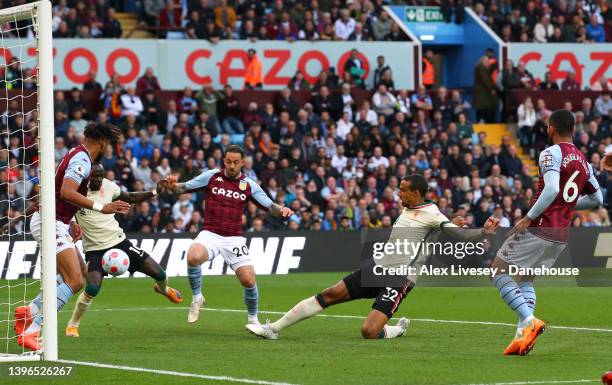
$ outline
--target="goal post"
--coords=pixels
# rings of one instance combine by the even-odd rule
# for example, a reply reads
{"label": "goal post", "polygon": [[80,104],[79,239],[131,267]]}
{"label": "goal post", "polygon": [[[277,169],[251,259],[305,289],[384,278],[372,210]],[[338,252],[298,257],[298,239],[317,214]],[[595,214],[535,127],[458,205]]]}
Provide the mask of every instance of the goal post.
{"label": "goal post", "polygon": [[39,155],[41,190],[40,188],[41,244],[42,265],[41,274],[41,287],[43,295],[43,310],[44,317],[42,334],[43,338],[42,342],[43,348],[42,359],[53,361],[58,359],[57,310],[56,264],[55,225],[55,173],[54,142],[53,79],[52,24],[51,1],[44,0],[37,3],[37,22],[35,26],[37,40],[39,134]]}
{"label": "goal post", "polygon": [[[52,23],[52,6],[49,0],[35,2],[0,10],[0,49],[4,55],[4,65],[0,64],[1,73],[0,80],[4,84],[0,89],[0,112],[7,123],[2,125],[2,134],[8,137],[20,136],[23,153],[38,150],[34,161],[28,158],[17,159],[21,174],[15,183],[7,178],[6,189],[10,190],[20,183],[24,186],[31,181],[26,179],[29,171],[37,167],[39,184],[38,201],[41,220],[40,269],[40,286],[25,278],[23,271],[16,277],[24,282],[17,284],[10,283],[18,280],[9,272],[11,256],[17,254],[22,257],[27,253],[18,247],[24,247],[31,238],[25,235],[30,234],[25,214],[26,204],[36,198],[31,194],[23,197],[23,211],[16,217],[23,221],[19,232],[8,229],[7,267],[0,286],[0,292],[6,289],[8,293],[0,293],[0,302],[7,306],[1,309],[2,315],[0,332],[7,332],[4,343],[0,344],[0,361],[19,361],[46,360],[53,361],[58,359],[58,345],[56,299],[55,204],[55,182],[53,80]],[[42,351],[35,353],[14,350],[16,339],[12,327],[14,308],[26,305],[39,293],[39,288],[42,293]],[[2,218],[12,224],[11,213],[13,201],[9,197],[7,213],[1,212]],[[17,80],[8,64],[13,64],[15,60],[19,61]],[[17,115],[23,125],[11,127],[9,121]],[[25,144],[27,135],[34,136],[34,147]],[[15,150],[12,144],[5,147],[6,159],[9,160],[9,152]],[[36,97],[36,103],[30,107],[26,106],[30,97]],[[12,171],[10,161],[4,171],[8,174]],[[36,272],[38,268],[33,262],[29,272]],[[26,117],[32,118],[25,125]],[[7,76],[9,72],[13,75],[9,80]],[[26,90],[26,84],[33,85]],[[17,105],[18,112],[13,111]]]}

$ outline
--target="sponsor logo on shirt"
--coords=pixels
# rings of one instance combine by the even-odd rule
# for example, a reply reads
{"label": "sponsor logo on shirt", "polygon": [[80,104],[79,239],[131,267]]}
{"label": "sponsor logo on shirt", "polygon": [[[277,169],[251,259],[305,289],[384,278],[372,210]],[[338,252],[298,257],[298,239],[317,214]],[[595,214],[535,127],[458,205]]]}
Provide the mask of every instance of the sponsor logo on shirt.
{"label": "sponsor logo on shirt", "polygon": [[221,195],[227,197],[237,199],[244,201],[246,201],[247,197],[246,194],[237,192],[229,189],[226,189],[217,187],[213,187],[211,191],[215,194],[217,195]]}

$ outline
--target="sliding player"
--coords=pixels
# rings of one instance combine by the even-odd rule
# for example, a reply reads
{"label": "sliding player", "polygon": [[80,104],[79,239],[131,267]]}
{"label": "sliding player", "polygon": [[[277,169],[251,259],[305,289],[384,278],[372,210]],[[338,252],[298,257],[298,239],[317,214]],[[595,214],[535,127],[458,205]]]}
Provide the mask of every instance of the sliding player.
{"label": "sliding player", "polygon": [[533,347],[537,338],[545,329],[545,323],[534,317],[536,296],[533,284],[534,276],[516,276],[515,280],[507,274],[509,265],[515,265],[521,268],[544,267],[551,267],[566,246],[570,222],[575,208],[579,210],[597,207],[603,203],[603,197],[591,166],[581,152],[572,142],[575,121],[572,113],[565,110],[559,110],[550,115],[548,133],[553,145],[540,153],[539,160],[539,181],[531,209],[509,232],[506,240],[499,250],[492,266],[503,273],[494,276],[492,280],[506,304],[518,315],[519,321],[514,339],[504,352],[505,355],[526,355]]}
{"label": "sliding player", "polygon": [[194,323],[199,319],[200,307],[206,302],[201,292],[202,280],[201,264],[220,255],[234,272],[244,288],[244,299],[248,313],[248,324],[258,324],[258,289],[256,284],[253,263],[246,245],[246,240],[242,235],[242,216],[248,201],[252,201],[260,207],[269,210],[271,215],[286,217],[292,216],[292,211],[273,202],[256,182],[242,174],[241,170],[244,164],[244,151],[238,146],[232,145],[227,148],[224,158],[224,170],[210,170],[191,180],[184,183],[178,183],[175,177],[168,177],[168,187],[178,194],[187,193],[202,190],[206,191],[206,200],[203,229],[190,246],[187,253],[188,275],[193,297],[188,316],[188,323]]}
{"label": "sliding player", "polygon": [[[103,277],[107,275],[102,267],[101,261],[104,254],[111,249],[121,249],[129,256],[130,262],[129,269],[131,273],[139,271],[155,279],[154,290],[165,296],[174,303],[179,303],[183,301],[181,293],[177,290],[167,286],[167,278],[164,269],[144,251],[135,246],[127,239],[123,230],[113,215],[82,208],[76,213],[75,217],[82,230],[83,246],[87,263],[87,270],[86,287],[79,297],[65,331],[68,337],[79,337],[78,327],[81,317],[90,305],[93,299],[100,292]],[[118,185],[104,177],[104,167],[97,163],[92,169],[88,197],[94,201],[104,205],[119,200],[130,203],[138,203],[152,198],[157,195],[157,190],[142,192],[122,192]],[[160,190],[165,186],[165,180],[157,184]]]}
{"label": "sliding player", "polygon": [[[328,307],[341,303],[363,298],[375,298],[371,311],[363,323],[361,329],[362,336],[367,339],[388,338],[394,338],[406,335],[409,322],[406,318],[400,318],[394,327],[387,324],[397,310],[403,299],[414,286],[416,277],[406,278],[403,287],[363,287],[362,282],[362,268],[345,277],[335,285],[322,291],[318,294],[301,301],[276,322],[263,325],[251,324],[246,327],[253,334],[268,339],[277,339],[280,331],[298,322],[316,315]],[[400,198],[404,209],[394,225],[394,230],[400,233],[407,229],[420,235],[406,234],[412,238],[419,239],[427,232],[447,227],[456,227],[464,225],[464,219],[460,217],[455,218],[452,222],[447,219],[433,202],[424,200],[428,190],[428,183],[422,175],[411,175],[400,182]],[[498,219],[488,218],[483,233],[488,234],[493,233],[499,224]],[[481,235],[479,230],[464,230],[470,233],[470,237]],[[425,255],[420,261],[424,260],[429,256]]]}
{"label": "sliding player", "polygon": [[[57,310],[59,311],[72,296],[83,287],[83,277],[80,258],[69,234],[70,223],[75,213],[81,208],[85,208],[101,212],[105,214],[127,213],[130,207],[128,203],[121,201],[117,201],[104,205],[87,198],[88,185],[92,163],[99,161],[108,145],[119,137],[120,131],[115,125],[92,123],[87,126],[84,133],[85,139],[83,144],[74,148],[62,159],[57,168],[55,178],[56,195],[55,199],[56,221],[56,253],[58,274],[57,279]],[[18,336],[17,342],[20,346],[35,351],[40,349],[39,338],[42,321],[42,316],[40,312],[41,302],[41,294],[28,306],[18,307],[15,311],[16,324],[14,328]],[[30,228],[32,235],[37,242],[41,243],[41,223],[40,216],[37,211],[32,217],[30,223]]]}

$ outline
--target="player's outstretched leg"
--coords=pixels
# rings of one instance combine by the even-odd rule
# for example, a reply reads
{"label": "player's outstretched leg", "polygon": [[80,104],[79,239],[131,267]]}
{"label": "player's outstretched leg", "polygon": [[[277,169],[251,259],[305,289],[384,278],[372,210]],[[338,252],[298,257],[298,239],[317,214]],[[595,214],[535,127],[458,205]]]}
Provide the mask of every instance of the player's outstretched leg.
{"label": "player's outstretched leg", "polygon": [[321,293],[303,300],[297,304],[274,323],[267,323],[263,325],[247,325],[246,328],[253,334],[268,339],[277,339],[279,332],[283,329],[303,320],[314,316],[322,311],[329,306],[352,300],[344,280],[342,280],[335,285],[322,291]]}
{"label": "player's outstretched leg", "polygon": [[244,289],[244,302],[246,306],[248,315],[247,324],[259,324],[258,315],[258,299],[259,297],[257,285],[255,279],[255,273],[252,265],[245,265],[238,268],[234,271]]}
{"label": "player's outstretched leg", "polygon": [[167,283],[167,278],[165,270],[152,258],[148,254],[143,251],[144,258],[138,270],[139,271],[147,275],[155,280],[154,291],[168,298],[172,303],[182,303],[183,301],[182,293],[178,290],[168,286]]}
{"label": "player's outstretched leg", "polygon": [[[71,297],[83,287],[83,278],[79,258],[75,248],[70,248],[62,251],[57,254],[57,265],[59,273],[62,277],[64,282],[57,287],[57,311],[61,310]],[[35,351],[40,350],[40,345],[38,339],[41,330],[42,320],[42,314],[39,312],[32,323],[23,334],[19,335],[16,342],[23,347]]]}
{"label": "player's outstretched leg", "polygon": [[202,273],[201,264],[208,260],[208,250],[203,244],[193,242],[187,253],[187,260],[188,278],[192,293],[192,300],[188,316],[188,323],[195,323],[199,318],[200,310],[201,306],[205,303],[205,299],[201,292],[202,288]]}
{"label": "player's outstretched leg", "polygon": [[68,322],[65,331],[66,336],[71,337],[79,337],[79,333],[78,328],[82,317],[89,307],[94,299],[100,291],[103,278],[103,275],[101,271],[89,271],[87,274],[87,281],[85,289],[79,296],[75,305],[71,318]]}
{"label": "player's outstretched leg", "polygon": [[361,329],[362,336],[366,339],[381,339],[385,338],[388,339],[395,338],[406,335],[409,324],[409,320],[405,318],[400,318],[396,325],[392,326],[387,324],[390,319],[386,314],[374,308],[363,323]]}

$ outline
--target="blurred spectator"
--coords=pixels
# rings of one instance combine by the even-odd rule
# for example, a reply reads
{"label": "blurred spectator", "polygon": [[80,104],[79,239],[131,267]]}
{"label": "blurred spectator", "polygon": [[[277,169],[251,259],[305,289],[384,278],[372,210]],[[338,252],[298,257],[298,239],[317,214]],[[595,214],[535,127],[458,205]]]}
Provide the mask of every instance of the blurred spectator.
{"label": "blurred spectator", "polygon": [[572,71],[568,71],[566,79],[562,82],[561,86],[561,90],[564,91],[579,91],[580,89],[580,85],[575,79],[575,73]]}
{"label": "blurred spectator", "polygon": [[365,88],[365,75],[366,73],[364,64],[358,55],[360,53],[355,49],[351,50],[351,55],[347,60],[343,70],[343,74],[349,73],[348,78],[353,85],[363,88]]}
{"label": "blurred spectator", "polygon": [[340,18],[336,20],[335,25],[334,23],[335,35],[341,40],[348,40],[351,35],[354,31],[356,22],[350,15],[348,9],[342,9],[340,12]]}
{"label": "blurred spectator", "polygon": [[262,65],[254,49],[248,49],[248,63],[246,69],[244,78],[245,84],[245,89],[261,89],[263,85]]}
{"label": "blurred spectator", "polygon": [[540,83],[539,88],[541,90],[559,90],[559,87],[557,83],[552,77],[552,73],[548,70],[545,74],[545,80]]}
{"label": "blurred spectator", "polygon": [[603,93],[595,100],[595,113],[607,120],[609,120],[612,116],[610,114],[612,111],[612,99],[609,91]]}
{"label": "blurred spectator", "polygon": [[519,132],[518,130],[519,141],[522,148],[526,149],[531,147],[532,141],[532,129],[536,122],[536,115],[534,107],[531,98],[527,97],[524,101],[519,107],[517,112],[518,120],[518,124]]}
{"label": "blurred spectator", "polygon": [[612,80],[607,78],[606,76],[601,76],[596,82],[591,85],[591,90],[596,91],[612,91]]}
{"label": "blurred spectator", "polygon": [[154,75],[152,67],[147,67],[144,74],[137,80],[136,87],[136,91],[139,96],[144,96],[146,91],[157,91],[161,89],[157,77]]}
{"label": "blurred spectator", "polygon": [[102,88],[101,84],[96,81],[97,72],[93,70],[89,72],[89,76],[87,81],[83,84],[83,90],[91,90],[95,91],[102,92]]}
{"label": "blurred spectator", "polygon": [[122,107],[121,112],[122,116],[133,115],[137,117],[144,111],[144,107],[141,99],[136,93],[136,89],[131,86],[127,88],[127,92],[121,96],[121,103]]}
{"label": "blurred spectator", "polygon": [[385,40],[388,35],[390,34],[391,30],[391,26],[393,22],[389,16],[386,11],[381,11],[379,16],[372,24],[372,29],[373,35],[375,39],[380,41]]}
{"label": "blurred spectator", "polygon": [[397,104],[397,100],[394,95],[388,92],[385,85],[381,84],[378,87],[372,98],[372,104],[376,113],[389,117],[394,114]]}
{"label": "blurred spectator", "polygon": [[434,61],[434,54],[432,50],[428,49],[422,59],[422,81],[424,86],[429,89],[435,85],[435,68],[433,63]]}
{"label": "blurred spectator", "polygon": [[534,30],[534,42],[546,43],[553,36],[554,30],[553,26],[550,24],[550,20],[549,15],[544,14],[541,18],[539,22],[535,25]]}
{"label": "blurred spectator", "polygon": [[375,69],[374,70],[374,78],[373,85],[375,89],[379,83],[380,84],[381,78],[382,80],[382,75],[387,71],[391,71],[391,69],[385,62],[385,57],[381,55],[380,54],[377,58],[377,64]]}
{"label": "blurred spectator", "polygon": [[143,17],[145,22],[150,26],[157,26],[159,23],[161,12],[166,6],[166,2],[163,0],[143,0]]}
{"label": "blurred spectator", "polygon": [[232,6],[228,6],[227,0],[219,0],[218,6],[214,8],[215,25],[222,30],[226,31],[230,34],[235,27],[237,18],[234,8]]}
{"label": "blurred spectator", "polygon": [[493,123],[498,101],[497,98],[497,94],[494,83],[488,69],[488,60],[486,56],[483,56],[479,61],[476,67],[474,76],[475,82],[473,92],[473,103],[476,110],[476,120],[487,123]]}
{"label": "blurred spectator", "polygon": [[108,38],[121,38],[122,34],[121,24],[119,22],[116,17],[115,9],[111,7],[107,12],[106,18],[103,25],[103,37]]}
{"label": "blurred spectator", "polygon": [[306,91],[310,89],[310,84],[305,79],[303,73],[299,70],[297,70],[294,75],[290,80],[287,86],[287,87],[293,91]]}
{"label": "blurred spectator", "polygon": [[586,33],[589,40],[593,42],[600,43],[605,42],[606,34],[603,26],[599,23],[597,14],[592,14],[590,18],[590,23],[586,27]]}
{"label": "blurred spectator", "polygon": [[233,89],[227,84],[224,88],[224,96],[222,104],[222,112],[220,113],[220,117],[223,121],[222,125],[224,133],[233,134],[240,134],[244,133],[244,126],[240,118],[241,115],[240,110],[240,104],[237,98],[233,94]]}

